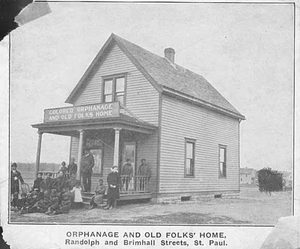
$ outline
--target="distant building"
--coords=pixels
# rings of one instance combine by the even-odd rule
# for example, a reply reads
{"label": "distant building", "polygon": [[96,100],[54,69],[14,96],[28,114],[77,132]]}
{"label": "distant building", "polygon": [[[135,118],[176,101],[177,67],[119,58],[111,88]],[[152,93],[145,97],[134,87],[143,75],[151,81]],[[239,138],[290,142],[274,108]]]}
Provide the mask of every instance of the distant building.
{"label": "distant building", "polygon": [[255,184],[255,183],[257,180],[256,174],[256,170],[251,168],[240,168],[240,184]]}

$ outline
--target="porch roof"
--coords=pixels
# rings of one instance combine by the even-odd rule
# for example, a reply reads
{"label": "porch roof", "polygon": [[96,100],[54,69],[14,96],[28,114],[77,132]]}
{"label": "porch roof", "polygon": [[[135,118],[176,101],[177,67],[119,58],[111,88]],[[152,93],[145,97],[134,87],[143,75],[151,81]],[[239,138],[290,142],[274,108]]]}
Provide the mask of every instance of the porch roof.
{"label": "porch roof", "polygon": [[38,131],[44,133],[49,133],[61,135],[71,136],[76,134],[80,130],[97,130],[102,129],[123,128],[121,129],[147,134],[152,134],[158,127],[146,122],[138,120],[134,118],[121,113],[119,117],[111,117],[107,118],[91,119],[66,121],[50,122],[46,122],[38,124],[33,124],[32,127],[34,128],[38,128]]}

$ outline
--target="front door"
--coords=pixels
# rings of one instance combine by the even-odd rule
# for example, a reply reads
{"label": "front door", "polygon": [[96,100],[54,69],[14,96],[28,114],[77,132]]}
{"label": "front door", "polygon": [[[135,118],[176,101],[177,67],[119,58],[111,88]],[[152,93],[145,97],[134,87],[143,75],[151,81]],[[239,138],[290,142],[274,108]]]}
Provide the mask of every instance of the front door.
{"label": "front door", "polygon": [[94,161],[93,174],[98,174],[102,176],[103,172],[103,167],[102,163],[103,159],[103,151],[100,147],[99,149],[91,149],[90,152],[93,156],[94,157]]}
{"label": "front door", "polygon": [[123,146],[122,161],[122,166],[125,164],[127,159],[130,159],[132,163],[133,169],[133,176],[132,181],[131,179],[129,186],[130,184],[129,189],[133,190],[135,185],[134,179],[136,168],[136,142],[124,142]]}

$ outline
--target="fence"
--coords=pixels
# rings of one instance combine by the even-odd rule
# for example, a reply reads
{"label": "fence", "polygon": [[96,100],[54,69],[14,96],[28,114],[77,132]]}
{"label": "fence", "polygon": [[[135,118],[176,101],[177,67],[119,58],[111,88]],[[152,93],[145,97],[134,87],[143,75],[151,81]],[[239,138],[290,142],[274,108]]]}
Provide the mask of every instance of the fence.
{"label": "fence", "polygon": [[126,175],[121,175],[121,180],[120,193],[138,193],[149,192],[150,188],[149,187],[149,177],[145,176],[136,176],[130,177]]}
{"label": "fence", "polygon": [[[47,173],[51,173],[52,174],[52,178],[57,178],[58,174],[58,172],[43,171],[40,171],[38,172],[42,174],[42,178],[45,179]],[[69,178],[69,174],[67,171],[65,174],[66,178]]]}

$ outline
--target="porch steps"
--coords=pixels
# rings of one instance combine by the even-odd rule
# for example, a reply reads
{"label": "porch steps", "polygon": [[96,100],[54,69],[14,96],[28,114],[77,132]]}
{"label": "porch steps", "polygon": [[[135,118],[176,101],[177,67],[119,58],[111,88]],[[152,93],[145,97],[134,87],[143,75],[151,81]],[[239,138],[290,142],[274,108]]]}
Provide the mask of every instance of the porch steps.
{"label": "porch steps", "polygon": [[[123,193],[120,194],[120,199],[117,200],[117,204],[123,202],[137,200],[150,200],[151,198],[151,193],[146,193],[128,193],[127,194]],[[82,195],[84,207],[88,208],[90,204],[90,200],[91,200],[94,193],[92,193],[84,192]],[[107,201],[106,196],[104,196],[104,202],[103,206],[105,206]]]}

